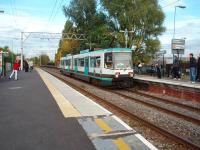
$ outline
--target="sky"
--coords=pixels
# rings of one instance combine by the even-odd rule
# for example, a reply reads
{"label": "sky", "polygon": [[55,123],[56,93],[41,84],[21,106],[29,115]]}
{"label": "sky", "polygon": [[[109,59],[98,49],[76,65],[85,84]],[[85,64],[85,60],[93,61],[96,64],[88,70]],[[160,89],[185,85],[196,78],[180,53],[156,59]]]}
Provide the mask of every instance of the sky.
{"label": "sky", "polygon": [[[24,41],[23,43],[24,53],[26,57],[38,56],[42,53],[45,53],[49,55],[51,59],[53,59],[57,49],[59,40],[57,37],[56,39],[50,38],[51,39],[43,38],[37,38],[32,34],[29,35],[27,32],[40,32],[61,33],[67,20],[62,10],[62,6],[69,4],[70,0],[0,0],[0,10],[4,10],[4,14],[0,13],[0,47],[7,45],[11,48],[10,49],[16,53],[20,53],[21,45],[21,32],[23,32],[23,37]],[[176,31],[175,38],[186,38],[186,45],[185,56],[192,52],[196,56],[200,51],[200,12],[199,8],[200,4],[200,0],[159,0],[159,3],[162,8],[165,15],[165,20],[164,25],[166,28],[166,32],[161,36],[159,38],[161,42],[161,50],[167,50],[167,56],[171,56],[171,40],[173,36],[174,20],[174,14],[175,6],[183,5],[187,7],[185,9],[177,8],[176,11]]]}

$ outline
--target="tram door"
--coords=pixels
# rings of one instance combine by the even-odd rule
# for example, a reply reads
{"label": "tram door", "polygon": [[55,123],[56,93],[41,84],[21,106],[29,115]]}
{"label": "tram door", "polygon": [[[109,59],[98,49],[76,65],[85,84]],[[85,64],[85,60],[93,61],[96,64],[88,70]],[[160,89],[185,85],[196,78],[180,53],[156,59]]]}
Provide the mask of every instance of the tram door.
{"label": "tram door", "polygon": [[85,66],[84,73],[85,75],[89,75],[89,57],[86,57],[85,60]]}
{"label": "tram door", "polygon": [[78,61],[79,60],[75,59],[74,66],[74,71],[77,72],[78,72]]}

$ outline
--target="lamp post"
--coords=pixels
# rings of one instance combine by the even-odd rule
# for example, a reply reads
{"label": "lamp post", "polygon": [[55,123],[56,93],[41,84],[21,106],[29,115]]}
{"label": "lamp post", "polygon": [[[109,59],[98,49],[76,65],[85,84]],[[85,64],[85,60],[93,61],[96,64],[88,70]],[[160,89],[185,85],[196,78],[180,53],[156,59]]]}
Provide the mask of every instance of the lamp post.
{"label": "lamp post", "polygon": [[175,26],[176,14],[176,9],[177,7],[182,9],[186,8],[186,6],[178,5],[180,6],[175,6],[174,19],[174,26],[173,39],[175,38]]}
{"label": "lamp post", "polygon": [[21,62],[20,66],[22,71],[23,71],[23,32],[21,32]]}
{"label": "lamp post", "polygon": [[124,31],[122,30],[119,31],[123,33],[124,33],[125,41],[125,46],[127,49],[128,45],[128,33],[133,33],[135,31],[130,30],[132,31],[128,31],[127,27]]}

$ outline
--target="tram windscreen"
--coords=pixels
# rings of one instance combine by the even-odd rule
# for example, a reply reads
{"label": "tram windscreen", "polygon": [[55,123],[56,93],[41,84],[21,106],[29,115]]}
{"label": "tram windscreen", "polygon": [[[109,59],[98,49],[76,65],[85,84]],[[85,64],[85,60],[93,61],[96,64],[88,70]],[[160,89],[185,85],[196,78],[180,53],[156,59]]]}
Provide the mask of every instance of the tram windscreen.
{"label": "tram windscreen", "polygon": [[115,52],[114,54],[113,52],[114,64],[114,69],[132,69],[132,53],[126,52]]}

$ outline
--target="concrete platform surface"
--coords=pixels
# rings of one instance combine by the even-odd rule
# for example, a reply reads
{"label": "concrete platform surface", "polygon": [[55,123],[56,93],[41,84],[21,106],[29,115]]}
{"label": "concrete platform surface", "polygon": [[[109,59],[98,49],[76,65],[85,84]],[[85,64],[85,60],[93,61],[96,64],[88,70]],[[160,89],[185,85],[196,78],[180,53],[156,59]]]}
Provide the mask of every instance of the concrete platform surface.
{"label": "concrete platform surface", "polygon": [[83,129],[79,124],[76,118],[64,118],[53,97],[40,77],[36,71],[30,72],[32,73],[19,72],[19,80],[17,81],[5,79],[0,79],[0,150],[83,150],[95,150],[95,148]]}
{"label": "concrete platform surface", "polygon": [[137,80],[148,81],[160,83],[173,85],[186,87],[191,88],[200,89],[200,82],[198,82],[194,83],[194,84],[189,81],[181,80],[176,80],[172,79],[164,78],[159,79],[155,77],[143,75],[137,75],[133,78]]}
{"label": "concrete platform surface", "polygon": [[5,79],[0,81],[0,149],[5,150],[21,150],[25,149],[44,150],[46,149],[51,150],[91,150],[95,149],[100,150],[129,150],[133,149],[142,150],[156,150],[156,148],[133,129],[131,128],[116,116],[101,106],[70,87],[61,81],[41,69],[36,69],[38,70],[31,73],[19,72],[19,80],[17,81]]}

